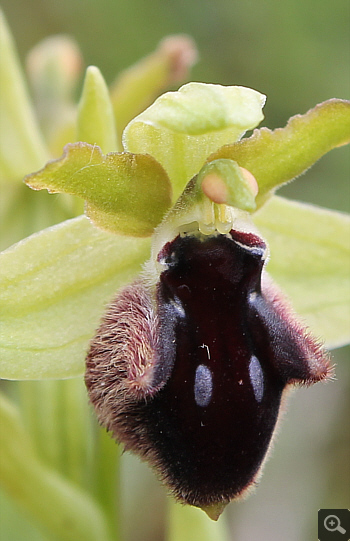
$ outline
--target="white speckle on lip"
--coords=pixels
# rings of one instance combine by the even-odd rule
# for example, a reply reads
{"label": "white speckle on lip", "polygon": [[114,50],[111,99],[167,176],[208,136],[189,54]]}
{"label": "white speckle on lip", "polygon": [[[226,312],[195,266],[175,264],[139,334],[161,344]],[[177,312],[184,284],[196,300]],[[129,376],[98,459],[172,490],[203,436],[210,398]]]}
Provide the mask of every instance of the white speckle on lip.
{"label": "white speckle on lip", "polygon": [[202,348],[206,348],[208,357],[209,361],[211,357],[210,358],[210,353],[209,346],[203,343],[200,347]]}

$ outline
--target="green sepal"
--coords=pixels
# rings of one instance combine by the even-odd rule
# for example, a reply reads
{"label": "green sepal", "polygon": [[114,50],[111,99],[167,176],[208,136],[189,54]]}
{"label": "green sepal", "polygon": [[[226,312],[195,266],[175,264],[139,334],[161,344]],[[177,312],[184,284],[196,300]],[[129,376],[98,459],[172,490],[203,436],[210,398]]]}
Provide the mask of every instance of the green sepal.
{"label": "green sepal", "polygon": [[61,192],[79,196],[86,201],[86,213],[96,225],[106,230],[132,236],[149,236],[160,221],[171,202],[171,188],[169,180],[163,168],[152,156],[141,154],[136,155],[129,153],[111,153],[104,156],[99,147],[85,143],[66,144],[63,155],[60,159],[49,162],[43,169],[26,177],[25,182],[35,190],[46,189],[51,193]]}
{"label": "green sepal", "polygon": [[253,174],[257,181],[259,188],[259,193],[256,200],[259,208],[277,188],[303,173],[307,169],[326,153],[336,147],[350,142],[350,101],[336,99],[332,99],[318,105],[303,115],[298,115],[291,118],[286,126],[272,131],[266,128],[255,130],[251,137],[222,147],[208,158],[208,162],[224,158],[234,160]]}
{"label": "green sepal", "polygon": [[294,309],[310,328],[313,334],[323,340],[329,348],[339,347],[350,343],[350,219],[349,215],[274,196],[253,217],[255,223],[270,246],[270,259],[267,266],[267,270],[291,301]]}
{"label": "green sepal", "polygon": [[119,288],[131,281],[149,255],[150,240],[124,237],[104,232],[93,226],[84,215],[35,234],[0,254],[0,308],[1,316],[0,353],[0,377],[7,379],[36,379],[73,377],[84,373],[84,361],[89,341],[98,325],[106,305]]}

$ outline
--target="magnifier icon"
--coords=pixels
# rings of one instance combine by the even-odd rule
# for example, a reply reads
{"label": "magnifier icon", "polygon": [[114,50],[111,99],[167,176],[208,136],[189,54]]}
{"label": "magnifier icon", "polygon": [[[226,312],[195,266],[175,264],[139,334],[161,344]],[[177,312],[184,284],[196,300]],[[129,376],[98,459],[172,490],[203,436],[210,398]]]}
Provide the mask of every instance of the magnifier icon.
{"label": "magnifier icon", "polygon": [[324,526],[328,531],[332,532],[337,531],[341,533],[341,534],[345,534],[346,530],[342,527],[340,523],[340,519],[335,515],[329,515],[325,518],[324,522]]}

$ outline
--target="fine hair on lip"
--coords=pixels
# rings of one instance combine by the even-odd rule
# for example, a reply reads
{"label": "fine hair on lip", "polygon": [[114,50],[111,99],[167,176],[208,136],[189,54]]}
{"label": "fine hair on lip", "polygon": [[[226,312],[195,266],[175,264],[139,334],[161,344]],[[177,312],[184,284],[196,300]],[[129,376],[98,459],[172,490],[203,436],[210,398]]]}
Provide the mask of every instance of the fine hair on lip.
{"label": "fine hair on lip", "polygon": [[149,278],[146,272],[153,272],[156,266],[148,265],[137,280],[120,291],[109,306],[91,343],[87,358],[85,381],[99,420],[125,448],[136,453],[151,465],[176,498],[182,502],[218,512],[231,500],[244,495],[254,486],[260,474],[272,441],[285,391],[293,384],[310,384],[330,376],[329,356],[297,319],[285,298],[264,272],[266,261],[266,244],[256,233],[232,229],[228,234],[202,235],[178,235],[163,245],[155,256],[161,264],[156,276]]}

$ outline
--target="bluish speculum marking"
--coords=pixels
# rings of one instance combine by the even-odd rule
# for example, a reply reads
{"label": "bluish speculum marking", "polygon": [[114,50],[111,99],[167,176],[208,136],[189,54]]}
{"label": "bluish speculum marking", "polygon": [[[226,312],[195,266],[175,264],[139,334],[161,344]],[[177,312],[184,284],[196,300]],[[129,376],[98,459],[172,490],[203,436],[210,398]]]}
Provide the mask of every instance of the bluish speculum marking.
{"label": "bluish speculum marking", "polygon": [[264,378],[262,368],[258,359],[254,356],[252,356],[249,365],[249,373],[251,384],[252,385],[255,397],[258,402],[262,401],[264,390]]}
{"label": "bluish speculum marking", "polygon": [[201,407],[205,407],[208,406],[211,400],[213,388],[213,380],[211,371],[206,365],[202,364],[197,367],[195,374],[194,393],[196,404]]}

